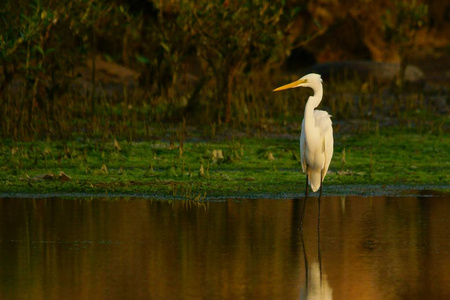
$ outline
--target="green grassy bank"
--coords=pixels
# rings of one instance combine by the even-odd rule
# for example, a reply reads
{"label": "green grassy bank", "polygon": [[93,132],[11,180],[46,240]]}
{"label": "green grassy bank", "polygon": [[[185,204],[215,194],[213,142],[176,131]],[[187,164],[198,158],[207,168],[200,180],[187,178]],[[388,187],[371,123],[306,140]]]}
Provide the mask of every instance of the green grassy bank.
{"label": "green grassy bank", "polygon": [[[97,140],[72,141],[68,142],[57,141],[11,142],[7,140],[0,141],[0,193],[12,195],[18,193],[36,194],[57,193],[121,194],[136,194],[154,197],[178,197],[185,199],[201,201],[209,197],[243,197],[268,194],[303,194],[305,177],[300,168],[297,134],[271,137],[236,137],[207,139],[191,136],[184,141],[152,141],[132,142],[112,140],[101,142]],[[445,134],[421,134],[396,127],[364,134],[336,135],[334,154],[329,173],[325,180],[325,194],[343,187],[358,185],[399,185],[411,187],[420,186],[434,186],[448,191],[450,180],[450,162],[448,158],[450,151],[450,137]]]}

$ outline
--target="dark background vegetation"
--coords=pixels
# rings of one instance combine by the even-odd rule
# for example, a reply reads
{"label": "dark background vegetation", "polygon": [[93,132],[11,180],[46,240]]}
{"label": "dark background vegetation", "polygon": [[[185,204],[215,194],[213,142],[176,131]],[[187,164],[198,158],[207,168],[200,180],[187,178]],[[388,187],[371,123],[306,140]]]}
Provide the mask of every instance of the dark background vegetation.
{"label": "dark background vegetation", "polygon": [[[450,4],[445,1],[430,0],[424,1],[298,1],[288,0],[266,1],[223,1],[91,0],[2,0],[0,6],[0,136],[13,140],[95,138],[125,138],[130,140],[165,137],[170,127],[185,131],[194,127],[213,135],[217,131],[232,129],[249,133],[297,131],[308,91],[273,94],[271,89],[301,76],[307,68],[317,63],[356,60],[398,63],[400,68],[392,82],[379,82],[372,76],[365,77],[345,71],[326,78],[324,107],[334,116],[339,131],[339,120],[357,119],[389,125],[395,122],[412,123],[442,131],[447,129],[450,37]],[[403,77],[408,63],[416,63],[426,76],[408,86]]]}

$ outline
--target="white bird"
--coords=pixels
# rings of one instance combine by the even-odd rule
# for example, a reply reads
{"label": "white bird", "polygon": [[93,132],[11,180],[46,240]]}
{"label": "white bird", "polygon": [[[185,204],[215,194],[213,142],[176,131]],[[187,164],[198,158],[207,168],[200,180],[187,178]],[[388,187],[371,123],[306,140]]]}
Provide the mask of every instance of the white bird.
{"label": "white bird", "polygon": [[323,94],[322,80],[319,74],[312,73],[304,76],[298,80],[275,89],[272,91],[279,91],[292,88],[303,87],[309,87],[314,91],[314,95],[309,97],[305,107],[304,116],[302,125],[300,141],[301,163],[303,172],[306,174],[306,182],[305,199],[302,212],[301,225],[302,225],[306,201],[308,194],[308,183],[314,193],[320,189],[320,194],[318,200],[318,228],[320,223],[320,200],[322,193],[322,184],[329,167],[333,153],[333,135],[332,122],[329,114],[325,111],[314,109],[320,104]]}

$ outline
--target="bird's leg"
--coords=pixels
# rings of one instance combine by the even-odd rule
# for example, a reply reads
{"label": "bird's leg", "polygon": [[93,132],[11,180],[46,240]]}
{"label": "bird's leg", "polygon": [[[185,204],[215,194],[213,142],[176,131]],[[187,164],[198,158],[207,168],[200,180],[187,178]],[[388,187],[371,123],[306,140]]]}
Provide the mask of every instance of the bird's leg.
{"label": "bird's leg", "polygon": [[322,178],[323,170],[321,170],[321,182],[319,191],[318,204],[318,227],[317,227],[319,231],[320,225],[320,211],[321,205],[322,189],[323,183]]}
{"label": "bird's leg", "polygon": [[306,179],[305,194],[305,198],[303,204],[302,215],[301,217],[300,228],[302,228],[304,215],[305,212],[306,202],[308,195],[308,173],[306,173]]}

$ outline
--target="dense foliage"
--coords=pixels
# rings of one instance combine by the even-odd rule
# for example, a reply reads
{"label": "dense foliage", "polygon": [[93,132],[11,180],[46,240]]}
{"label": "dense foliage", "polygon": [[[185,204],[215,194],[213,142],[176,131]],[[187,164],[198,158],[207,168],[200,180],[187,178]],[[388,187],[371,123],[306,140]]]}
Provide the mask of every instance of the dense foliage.
{"label": "dense foliage", "polygon": [[[238,1],[218,0],[214,1],[72,0],[4,0],[0,5],[0,112],[0,135],[15,140],[42,138],[104,137],[115,136],[132,138],[153,136],[155,128],[166,128],[162,123],[220,126],[225,123],[245,129],[258,128],[266,130],[272,126],[283,126],[293,118],[297,119],[303,106],[306,97],[277,95],[269,93],[274,86],[274,75],[282,79],[279,69],[294,48],[307,44],[325,29],[310,11],[310,1]],[[354,100],[338,99],[339,93],[326,104],[334,115],[345,117],[354,113],[344,104],[352,104]],[[115,78],[120,71],[100,71],[99,63],[114,63],[116,70],[125,65],[131,76]],[[372,105],[372,109],[383,106],[377,95],[365,96],[357,96],[358,102],[365,97],[372,102],[360,104],[360,110]],[[417,101],[402,100],[413,109],[422,108],[420,96]],[[352,92],[370,91],[370,83],[362,88],[363,82],[358,82]],[[410,32],[408,27],[394,33],[397,41]]]}

